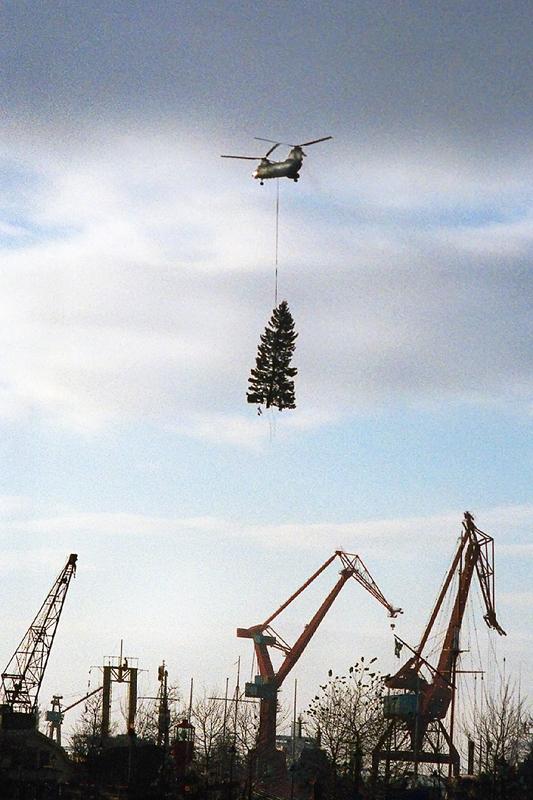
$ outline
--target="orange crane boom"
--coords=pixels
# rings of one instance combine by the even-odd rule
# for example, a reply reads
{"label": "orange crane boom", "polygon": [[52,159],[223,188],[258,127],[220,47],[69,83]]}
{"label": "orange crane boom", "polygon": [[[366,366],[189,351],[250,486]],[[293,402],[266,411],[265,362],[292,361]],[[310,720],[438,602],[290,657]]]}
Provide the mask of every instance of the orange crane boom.
{"label": "orange crane boom", "polygon": [[[276,749],[276,728],[277,694],[282,684],[301,656],[332,604],[347,581],[352,577],[359,583],[387,609],[392,618],[403,611],[391,605],[386,599],[359,556],[336,550],[309,579],[298,589],[272,614],[261,624],[250,627],[237,629],[237,637],[253,639],[259,674],[253,683],[247,683],[245,687],[246,696],[260,698],[260,714],[257,752],[260,757],[267,760],[273,755]],[[293,645],[289,645],[271,628],[271,623],[337,558],[341,561],[342,567],[339,579]],[[279,669],[275,672],[268,648],[274,648],[283,652],[285,657]]]}
{"label": "orange crane boom", "polygon": [[[453,726],[456,666],[460,650],[459,637],[473,576],[477,574],[485,606],[484,621],[500,635],[506,635],[496,619],[494,596],[494,539],[476,527],[472,514],[465,511],[461,539],[418,647],[411,650],[412,655],[396,674],[386,680],[386,686],[390,689],[404,690],[404,694],[394,694],[385,698],[385,715],[391,720],[374,753],[374,771],[376,775],[380,759],[414,762],[415,766],[420,762],[449,764],[456,774],[459,769],[459,756],[453,745]],[[456,592],[436,668],[423,657],[423,652],[455,576],[458,580]],[[444,741],[448,747],[448,753],[439,752],[431,738],[433,728],[437,739]],[[392,750],[383,749],[386,742],[393,740],[398,742],[403,739],[404,745]],[[450,730],[446,730],[442,723],[451,707]],[[429,679],[422,673],[429,672]]]}

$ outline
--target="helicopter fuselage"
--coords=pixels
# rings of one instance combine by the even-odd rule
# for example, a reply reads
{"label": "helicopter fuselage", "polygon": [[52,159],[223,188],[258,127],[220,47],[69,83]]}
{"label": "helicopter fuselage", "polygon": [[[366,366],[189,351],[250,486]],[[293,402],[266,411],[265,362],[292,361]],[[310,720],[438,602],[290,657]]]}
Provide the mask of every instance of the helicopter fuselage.
{"label": "helicopter fuselage", "polygon": [[262,183],[267,179],[286,177],[295,181],[298,181],[300,171],[303,161],[303,153],[293,149],[285,161],[276,162],[272,162],[265,158],[260,163],[252,175],[254,179],[258,179]]}
{"label": "helicopter fuselage", "polygon": [[328,136],[299,144],[288,144],[291,148],[286,159],[282,161],[271,161],[269,157],[273,151],[283,143],[260,137],[254,137],[257,139],[268,142],[272,145],[263,157],[257,158],[253,156],[226,154],[221,154],[222,158],[245,160],[259,161],[257,168],[252,172],[252,177],[259,180],[261,185],[268,179],[287,177],[295,182],[299,181],[299,174],[303,162],[303,158],[306,154],[303,150],[304,147],[332,139],[332,136]]}

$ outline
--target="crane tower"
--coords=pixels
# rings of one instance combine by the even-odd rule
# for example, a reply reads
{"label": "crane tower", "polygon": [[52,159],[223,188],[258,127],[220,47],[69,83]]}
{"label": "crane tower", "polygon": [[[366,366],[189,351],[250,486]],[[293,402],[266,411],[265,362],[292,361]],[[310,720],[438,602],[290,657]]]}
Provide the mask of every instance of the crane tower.
{"label": "crane tower", "polygon": [[[419,645],[415,648],[406,647],[411,651],[411,656],[396,674],[386,680],[384,684],[395,692],[384,698],[384,714],[388,724],[373,754],[373,778],[377,779],[380,762],[385,762],[385,780],[387,781],[391,762],[413,763],[415,775],[420,764],[448,765],[449,774],[458,775],[460,767],[459,754],[453,742],[457,664],[460,651],[459,636],[473,577],[477,574],[485,609],[484,620],[488,627],[495,630],[500,635],[506,635],[496,619],[494,595],[494,539],[476,527],[472,514],[465,512],[459,544]],[[454,582],[456,587],[454,599],[436,666],[432,665],[423,654],[445,599]],[[396,637],[399,647],[407,644]],[[449,713],[448,727],[444,722]]]}
{"label": "crane tower", "polygon": [[[260,699],[259,729],[256,754],[258,775],[263,782],[279,785],[283,780],[285,765],[280,762],[280,753],[276,749],[276,721],[278,692],[284,681],[299,659],[334,601],[343,587],[349,579],[353,578],[387,609],[392,618],[403,611],[391,605],[386,599],[359,556],[336,550],[331,557],[298,589],[272,614],[263,623],[247,628],[237,628],[237,636],[252,639],[259,672],[254,682],[246,683],[244,695]],[[272,623],[336,558],[340,560],[342,567],[338,580],[315,614],[292,646],[273,630]],[[273,648],[282,652],[285,657],[279,669],[275,671],[268,648]]]}
{"label": "crane tower", "polygon": [[57,578],[36,616],[1,675],[0,700],[0,725],[4,728],[12,724],[22,727],[30,727],[35,724],[38,696],[54,640],[70,582],[76,571],[77,554],[71,554],[65,566]]}

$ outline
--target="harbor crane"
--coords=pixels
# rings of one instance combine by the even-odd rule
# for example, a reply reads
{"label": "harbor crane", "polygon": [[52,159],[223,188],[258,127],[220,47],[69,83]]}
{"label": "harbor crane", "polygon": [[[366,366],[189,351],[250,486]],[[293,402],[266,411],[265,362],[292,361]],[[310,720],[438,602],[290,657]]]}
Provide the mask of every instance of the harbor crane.
{"label": "harbor crane", "polygon": [[71,554],[30,626],[1,675],[0,700],[0,722],[3,729],[12,725],[18,727],[34,727],[36,720],[38,695],[43,679],[70,582],[76,571],[77,555]]}
{"label": "harbor crane", "polygon": [[[398,652],[405,644],[411,652],[411,656],[398,672],[384,681],[387,688],[399,691],[384,697],[384,714],[389,722],[373,753],[373,773],[376,780],[380,762],[385,761],[385,776],[386,780],[391,761],[413,763],[416,775],[419,763],[447,764],[450,775],[458,776],[460,767],[459,754],[453,743],[457,663],[460,652],[459,636],[474,572],[477,576],[485,607],[484,621],[500,635],[506,635],[496,618],[494,588],[494,539],[476,527],[473,515],[465,511],[460,541],[419,645],[414,650],[396,636]],[[456,582],[455,597],[436,666],[431,665],[423,653],[445,599],[455,578]],[[443,722],[449,712],[450,716],[448,730]]]}
{"label": "harbor crane", "polygon": [[[334,601],[343,587],[349,579],[353,578],[384,606],[392,618],[403,611],[399,608],[393,607],[386,599],[359,556],[338,550],[298,589],[272,614],[263,623],[247,628],[237,628],[237,637],[253,639],[258,669],[254,682],[246,682],[244,695],[260,699],[259,727],[256,751],[258,774],[262,776],[280,777],[284,767],[280,762],[280,755],[276,749],[276,718],[278,693],[284,681],[299,659]],[[337,558],[342,566],[338,580],[315,614],[291,647],[272,627],[273,621]],[[277,649],[285,656],[277,672],[272,663],[269,648]]]}
{"label": "harbor crane", "polygon": [[49,738],[55,741],[60,747],[62,743],[62,726],[65,713],[73,708],[86,701],[93,696],[102,691],[103,687],[101,686],[87,693],[82,697],[65,707],[61,705],[62,695],[53,695],[51,703],[51,709],[46,712],[45,719],[49,723],[48,730],[48,734]]}

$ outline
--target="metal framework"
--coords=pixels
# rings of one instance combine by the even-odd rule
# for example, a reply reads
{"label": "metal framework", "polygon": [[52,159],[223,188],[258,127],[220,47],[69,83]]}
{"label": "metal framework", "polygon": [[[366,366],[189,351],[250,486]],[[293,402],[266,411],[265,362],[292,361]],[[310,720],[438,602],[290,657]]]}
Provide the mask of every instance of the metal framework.
{"label": "metal framework", "polygon": [[[384,606],[393,618],[403,610],[393,607],[386,599],[359,556],[336,550],[331,557],[298,589],[272,614],[261,624],[250,627],[237,629],[237,637],[253,639],[259,674],[255,677],[255,683],[246,683],[245,696],[260,698],[260,713],[257,751],[258,767],[261,774],[272,773],[279,769],[276,747],[276,728],[277,694],[283,682],[295,665],[340,591],[349,579],[353,578]],[[291,646],[272,628],[271,624],[337,557],[342,565],[339,579],[308,624],[304,628],[295,643]],[[269,648],[279,649],[286,656],[276,672],[270,657]]]}
{"label": "metal framework", "polygon": [[[392,761],[413,762],[416,775],[419,763],[448,764],[450,773],[457,775],[460,767],[459,755],[453,743],[453,735],[457,662],[460,651],[459,636],[473,575],[477,574],[486,610],[484,619],[489,628],[495,629],[500,635],[506,635],[496,619],[494,596],[494,540],[475,526],[473,515],[465,511],[460,542],[419,645],[415,650],[410,648],[412,655],[396,674],[386,681],[387,688],[404,691],[385,697],[385,715],[391,719],[373,754],[373,772],[376,779],[380,761],[386,761],[386,774]],[[433,667],[422,654],[454,577],[457,577],[457,590],[437,665]],[[442,722],[450,711],[449,729]]]}
{"label": "metal framework", "polygon": [[[127,730],[129,734],[134,733],[138,694],[138,674],[137,659],[123,657],[123,643],[121,639],[120,652],[119,657],[107,657],[107,662],[103,667],[101,737],[104,742],[109,736],[111,713],[112,683],[128,683],[128,699]],[[132,665],[131,661],[135,661],[135,666]]]}
{"label": "metal framework", "polygon": [[62,729],[62,725],[65,713],[73,708],[86,701],[91,697],[102,691],[102,686],[86,694],[82,697],[65,707],[62,707],[61,702],[64,696],[58,695],[53,695],[51,703],[51,709],[46,712],[45,720],[49,723],[48,730],[48,736],[61,746]]}
{"label": "metal framework", "polygon": [[1,704],[10,711],[31,715],[36,712],[38,695],[45,672],[69,585],[76,570],[77,554],[71,554],[65,566],[59,575],[36,616],[2,674],[0,697]]}

